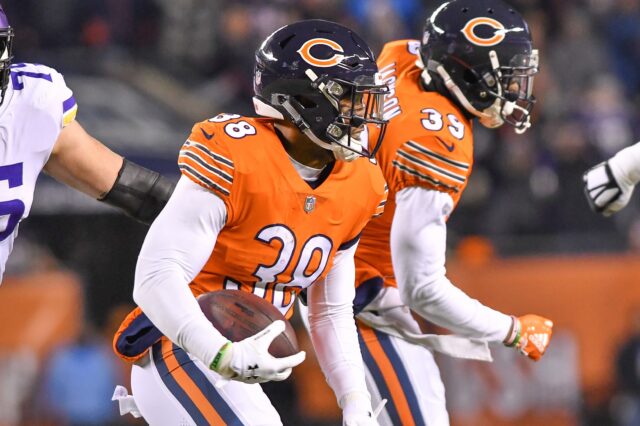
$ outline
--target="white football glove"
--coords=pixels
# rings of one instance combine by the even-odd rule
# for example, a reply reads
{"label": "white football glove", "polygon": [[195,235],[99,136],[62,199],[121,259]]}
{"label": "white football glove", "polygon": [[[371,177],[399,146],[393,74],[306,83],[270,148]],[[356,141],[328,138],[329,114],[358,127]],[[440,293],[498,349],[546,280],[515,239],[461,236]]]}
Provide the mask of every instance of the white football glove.
{"label": "white football glove", "polygon": [[383,399],[376,409],[372,411],[371,403],[369,395],[361,392],[354,392],[346,395],[341,399],[340,404],[342,408],[343,422],[343,426],[379,426],[377,418],[387,401],[386,399]]}
{"label": "white football glove", "polygon": [[239,342],[229,342],[222,347],[209,367],[225,378],[248,383],[261,383],[269,381],[283,381],[291,374],[292,368],[303,362],[305,358],[305,352],[301,351],[296,354],[282,358],[273,357],[267,350],[274,339],[285,330],[285,323],[278,319],[258,333]]}
{"label": "white football glove", "polygon": [[610,216],[623,208],[628,204],[634,189],[635,185],[625,177],[618,167],[614,157],[608,161],[598,164],[590,169],[583,175],[585,195],[592,210],[606,217]]}
{"label": "white football glove", "polygon": [[584,174],[585,193],[592,209],[606,216],[610,216],[625,207],[629,201],[635,186],[640,182],[640,142],[621,150],[606,162],[596,165]]}

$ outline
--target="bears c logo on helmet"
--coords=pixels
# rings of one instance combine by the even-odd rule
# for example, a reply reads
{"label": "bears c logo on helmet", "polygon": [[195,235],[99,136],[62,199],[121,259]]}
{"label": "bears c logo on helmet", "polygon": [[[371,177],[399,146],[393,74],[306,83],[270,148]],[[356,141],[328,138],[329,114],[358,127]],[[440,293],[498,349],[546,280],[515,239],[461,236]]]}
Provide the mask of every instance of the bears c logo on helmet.
{"label": "bears c logo on helmet", "polygon": [[[519,32],[524,31],[524,28],[518,27],[506,29],[502,23],[494,19],[486,17],[479,17],[469,20],[461,31],[471,43],[481,46],[493,46],[498,44],[503,41],[506,36],[506,33],[511,32]],[[493,35],[489,37],[482,37],[476,34],[476,28],[480,26],[488,26],[494,29]]]}
{"label": "bears c logo on helmet", "polygon": [[320,59],[313,56],[311,50],[314,46],[323,45],[330,47],[333,51],[344,52],[343,48],[337,42],[324,38],[315,38],[305,42],[299,50],[297,51],[303,59],[306,62],[316,67],[331,67],[336,65],[344,59],[344,55],[335,52],[332,57],[325,59]]}

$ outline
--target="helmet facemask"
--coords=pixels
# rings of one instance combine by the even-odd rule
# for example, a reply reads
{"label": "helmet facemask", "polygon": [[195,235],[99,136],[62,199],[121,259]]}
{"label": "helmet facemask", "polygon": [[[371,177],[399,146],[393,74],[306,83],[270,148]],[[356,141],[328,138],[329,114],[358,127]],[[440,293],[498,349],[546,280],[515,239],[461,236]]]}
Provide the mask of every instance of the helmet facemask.
{"label": "helmet facemask", "polygon": [[[505,122],[514,126],[516,133],[523,134],[530,126],[530,114],[535,103],[535,98],[533,94],[533,85],[534,77],[538,70],[538,53],[535,49],[528,55],[518,54],[513,57],[507,66],[501,66],[494,50],[489,53],[493,68],[492,72],[484,75],[481,80],[485,83],[487,92],[496,99],[491,107],[483,111],[484,115],[489,115],[488,122]],[[479,117],[482,123],[484,117]]]}
{"label": "helmet facemask", "polygon": [[[533,95],[533,84],[534,76],[538,70],[538,51],[534,48],[530,54],[518,54],[513,56],[507,65],[501,65],[498,56],[494,50],[489,51],[489,59],[491,68],[483,72],[467,67],[459,74],[464,74],[464,81],[457,83],[449,74],[440,63],[431,60],[427,61],[427,68],[436,73],[443,79],[446,87],[467,110],[479,119],[480,123],[489,128],[498,128],[506,122],[514,126],[516,133],[523,134],[530,126],[530,114],[536,101]],[[461,90],[460,85],[464,85],[466,90]]]}
{"label": "helmet facemask", "polygon": [[[337,78],[332,79],[325,75],[317,76],[313,70],[307,69],[305,73],[311,82],[285,82],[289,93],[300,92],[296,94],[273,93],[267,103],[281,113],[279,117],[268,113],[263,101],[259,96],[254,97],[254,103],[259,114],[280,118],[287,118],[312,141],[323,148],[332,151],[337,160],[352,161],[359,157],[373,158],[379,148],[385,132],[387,121],[382,118],[383,113],[384,97],[388,90],[387,86],[379,82],[377,76],[358,75],[353,82]],[[376,141],[369,143],[367,127],[371,123],[381,128]],[[301,83],[300,91],[292,88]]]}
{"label": "helmet facemask", "polygon": [[[360,156],[370,158],[374,157],[379,147],[385,132],[387,121],[382,118],[383,114],[384,97],[388,91],[387,86],[382,84],[373,76],[360,75],[355,78],[353,82],[340,79],[329,79],[325,76],[318,78],[312,70],[307,70],[307,74],[312,81],[312,86],[318,89],[329,102],[337,114],[332,122],[324,129],[317,129],[311,139],[319,145],[334,152],[335,157],[340,160],[351,161]],[[369,145],[367,125],[374,124],[381,128],[377,141]]]}
{"label": "helmet facemask", "polygon": [[10,73],[10,68],[13,58],[13,41],[14,33],[12,27],[8,27],[0,29],[0,105],[4,100],[4,96],[9,83]]}
{"label": "helmet facemask", "polygon": [[[533,79],[538,70],[538,49],[533,49],[529,55],[519,54],[514,56],[506,67],[501,65],[495,50],[489,51],[489,57],[491,68],[483,73],[459,63],[457,68],[463,67],[464,81],[457,83],[439,62],[427,59],[427,72],[423,72],[422,77],[428,85],[431,79],[428,71],[434,72],[442,78],[445,85],[465,109],[477,117],[482,125],[491,129],[502,126],[505,122],[514,126],[516,133],[522,134],[531,126],[530,115],[536,100],[533,94]],[[461,90],[460,85],[464,85],[466,90]]]}

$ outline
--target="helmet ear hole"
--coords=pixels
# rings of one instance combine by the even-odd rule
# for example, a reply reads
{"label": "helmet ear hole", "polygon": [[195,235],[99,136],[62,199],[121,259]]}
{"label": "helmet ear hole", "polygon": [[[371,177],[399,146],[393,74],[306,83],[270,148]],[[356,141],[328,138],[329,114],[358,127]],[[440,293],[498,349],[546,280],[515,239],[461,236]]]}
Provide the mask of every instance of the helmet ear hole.
{"label": "helmet ear hole", "polygon": [[472,84],[470,85],[476,84],[480,81],[479,80],[477,76],[472,70],[468,68],[464,70],[463,75],[463,80],[467,83]]}
{"label": "helmet ear hole", "polygon": [[307,109],[311,108],[315,108],[318,107],[317,103],[312,99],[306,96],[302,95],[296,95],[292,97],[305,108]]}

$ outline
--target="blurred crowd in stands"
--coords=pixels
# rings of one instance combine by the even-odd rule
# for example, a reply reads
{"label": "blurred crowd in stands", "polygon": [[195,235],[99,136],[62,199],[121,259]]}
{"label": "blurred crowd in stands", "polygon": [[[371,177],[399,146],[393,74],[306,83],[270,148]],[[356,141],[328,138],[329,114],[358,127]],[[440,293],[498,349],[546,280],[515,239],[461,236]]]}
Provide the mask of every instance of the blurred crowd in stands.
{"label": "blurred crowd in stands", "polygon": [[[473,176],[460,208],[453,217],[453,238],[474,234],[487,235],[504,255],[519,251],[509,243],[511,235],[530,236],[533,240],[540,235],[573,235],[572,239],[540,241],[539,251],[640,249],[639,202],[612,220],[605,221],[589,212],[581,192],[581,174],[585,169],[640,138],[640,2],[633,0],[512,0],[512,4],[526,16],[541,55],[540,72],[535,81],[536,104],[533,129],[519,137],[509,127],[493,133],[477,128],[476,161]],[[424,18],[441,3],[437,0],[284,0],[229,2],[207,0],[8,0],[5,7],[16,31],[16,58],[53,63],[63,72],[100,72],[106,67],[116,67],[124,59],[155,68],[186,89],[195,98],[206,105],[211,114],[221,111],[251,114],[253,52],[262,38],[278,27],[295,20],[314,17],[334,20],[355,28],[377,52],[389,39],[420,38]]]}

